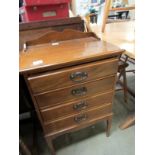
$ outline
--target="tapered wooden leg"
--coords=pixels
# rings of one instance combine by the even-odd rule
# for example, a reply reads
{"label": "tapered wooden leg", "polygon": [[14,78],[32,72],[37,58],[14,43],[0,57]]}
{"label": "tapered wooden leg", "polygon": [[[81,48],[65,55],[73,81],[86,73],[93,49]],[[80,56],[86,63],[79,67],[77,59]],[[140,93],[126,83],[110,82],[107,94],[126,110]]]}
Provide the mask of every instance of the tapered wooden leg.
{"label": "tapered wooden leg", "polygon": [[56,155],[55,150],[53,146],[52,138],[48,137],[46,137],[46,140],[52,154],[50,155]]}
{"label": "tapered wooden leg", "polygon": [[110,117],[109,119],[108,117],[107,124],[106,135],[108,138],[110,134],[110,130],[112,123],[112,117]]}

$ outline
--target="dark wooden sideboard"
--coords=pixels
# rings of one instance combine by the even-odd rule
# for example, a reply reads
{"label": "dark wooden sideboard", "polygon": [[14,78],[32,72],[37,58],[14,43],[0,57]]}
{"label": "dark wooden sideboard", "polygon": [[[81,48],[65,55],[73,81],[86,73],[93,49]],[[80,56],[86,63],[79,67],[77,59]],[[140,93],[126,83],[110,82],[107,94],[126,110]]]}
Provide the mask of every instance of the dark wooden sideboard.
{"label": "dark wooden sideboard", "polygon": [[[30,41],[26,43],[26,48],[20,52],[20,62],[19,64],[20,72],[24,77],[30,93],[45,135],[48,144],[53,154],[55,154],[52,142],[53,139],[62,134],[75,131],[101,121],[106,121],[107,125],[106,134],[109,135],[112,119],[112,103],[114,92],[115,83],[118,66],[118,60],[123,51],[115,46],[97,39],[93,33],[87,33],[71,32],[74,34],[69,36],[73,39],[61,40],[63,41],[57,39],[57,42],[48,42],[52,37],[52,33],[35,40]],[[67,31],[65,32],[60,32],[56,35],[61,36],[70,33]],[[75,33],[78,33],[79,38],[74,38]]]}

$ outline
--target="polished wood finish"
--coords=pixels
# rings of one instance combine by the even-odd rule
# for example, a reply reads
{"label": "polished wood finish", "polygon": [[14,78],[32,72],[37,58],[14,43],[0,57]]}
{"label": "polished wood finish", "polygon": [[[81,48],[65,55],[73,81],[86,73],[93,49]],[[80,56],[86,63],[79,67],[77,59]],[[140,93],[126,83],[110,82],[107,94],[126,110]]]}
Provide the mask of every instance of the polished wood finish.
{"label": "polished wood finish", "polygon": [[[84,38],[60,41],[60,42],[54,45],[43,37],[37,40],[37,44],[28,45],[26,51],[20,52],[20,73],[24,75],[28,87],[33,101],[47,141],[52,153],[55,154],[52,142],[53,139],[62,134],[72,132],[91,125],[101,121],[106,121],[107,125],[106,134],[109,135],[112,121],[112,101],[114,93],[114,89],[118,64],[118,59],[123,51],[116,47],[108,43],[98,40],[98,38],[91,36],[90,37],[88,32],[88,36]],[[83,36],[87,34],[79,34]]]}
{"label": "polished wood finish", "polygon": [[83,112],[82,112],[79,114],[74,115],[72,116],[64,117],[63,119],[59,119],[54,121],[50,123],[45,124],[45,129],[48,135],[48,133],[56,132],[60,132],[62,130],[66,130],[67,128],[71,128],[81,125],[82,123],[86,123],[93,120],[93,119],[97,119],[97,118],[107,114],[111,113],[112,109],[112,105],[110,104],[108,104],[103,106],[92,110],[93,109]]}
{"label": "polished wood finish", "polygon": [[54,120],[63,116],[61,115],[65,116],[75,114],[77,114],[85,110],[89,109],[103,105],[107,104],[108,103],[112,103],[112,99],[113,93],[112,91],[107,93],[98,94],[92,97],[82,98],[84,99],[80,100],[74,101],[63,104],[62,104],[52,107],[41,110],[41,114],[43,118],[44,122],[46,122]]}
{"label": "polished wood finish", "polygon": [[[100,60],[111,57],[115,57],[121,54],[124,50],[121,50],[117,47],[109,43],[97,40],[98,39],[91,37],[87,37],[89,38],[84,38],[65,41],[59,42],[58,46],[52,46],[51,42],[45,45],[35,46],[30,47],[25,51],[27,52],[21,52],[20,55],[20,59],[19,63],[20,67],[20,72],[34,73],[34,72],[38,73],[39,72],[57,69],[70,66],[77,65],[84,63]],[[36,65],[34,65],[34,62],[39,61],[43,62]]]}
{"label": "polished wood finish", "polygon": [[[68,29],[77,30],[83,32],[85,29],[84,21],[80,18],[82,17],[75,17],[73,18],[69,18],[53,20],[44,21],[38,22],[20,23],[19,26],[19,46],[20,52],[23,51],[23,44],[28,41],[31,40],[36,39],[44,34],[54,31],[62,31],[67,28]],[[33,104],[32,106],[31,100],[29,100],[30,97],[28,93],[27,92],[26,94],[27,90],[24,80],[23,82],[23,75],[20,75],[19,77],[20,81],[19,86],[20,84],[20,92],[22,92],[20,95],[21,102],[20,103],[20,112],[24,110],[25,111],[30,111],[30,110],[29,106],[25,105],[26,101],[28,100],[30,104],[30,107],[31,105],[33,110]]]}
{"label": "polished wood finish", "polygon": [[[44,73],[39,74],[35,76],[30,76],[28,79],[32,89],[33,93],[38,93],[42,92],[56,89],[66,87],[70,85],[73,85],[99,78],[110,75],[115,74],[117,71],[117,66],[118,60],[116,59],[107,59],[109,60],[95,62],[93,63],[81,65],[76,66],[65,69],[61,69],[56,71]],[[79,76],[83,74],[85,74],[87,75],[80,78]],[[78,74],[77,77],[73,78],[71,78],[74,74],[76,77],[76,74]],[[57,79],[59,78],[60,80],[58,81]]]}
{"label": "polished wood finish", "polygon": [[74,132],[86,127],[87,127],[102,121],[107,121],[108,123],[107,122],[108,127],[106,129],[106,136],[108,137],[110,133],[110,129],[112,124],[112,119],[113,113],[108,113],[107,115],[103,115],[99,117],[95,118],[85,122],[86,123],[81,123],[80,125],[74,126],[71,127],[64,130],[62,130],[58,132],[52,132],[48,134],[45,135],[45,137],[51,139],[55,139],[56,137],[66,133]]}
{"label": "polished wood finish", "polygon": [[[91,95],[95,94],[112,90],[114,86],[114,85],[113,81],[115,80],[115,76],[111,76],[113,77],[110,77],[98,80],[94,82],[84,83],[74,86],[72,86],[68,88],[61,89],[56,91],[46,92],[43,93],[35,96],[36,99],[39,106],[40,107],[47,107],[52,106],[63,103],[64,102],[71,101],[77,99],[82,99],[84,97],[93,96]],[[73,94],[73,91],[75,91],[79,92],[81,89],[81,93]]]}

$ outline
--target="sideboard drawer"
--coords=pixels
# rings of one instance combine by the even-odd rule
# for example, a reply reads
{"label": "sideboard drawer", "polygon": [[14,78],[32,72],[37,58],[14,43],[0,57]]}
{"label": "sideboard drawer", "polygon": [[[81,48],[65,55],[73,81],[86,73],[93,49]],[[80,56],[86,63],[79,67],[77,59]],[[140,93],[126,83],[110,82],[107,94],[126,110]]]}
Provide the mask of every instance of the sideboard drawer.
{"label": "sideboard drawer", "polygon": [[79,113],[85,110],[99,106],[101,106],[107,104],[112,103],[112,99],[113,93],[112,91],[110,92],[91,97],[82,99],[82,100],[71,102],[64,104],[60,105],[50,108],[43,110],[41,110],[41,114],[44,122],[46,122],[54,120],[58,118],[60,118],[68,115],[75,114]]}
{"label": "sideboard drawer", "polygon": [[32,76],[28,78],[33,93],[38,93],[46,91],[53,90],[60,88],[66,87],[72,85],[73,85],[87,81],[88,81],[99,78],[109,75],[115,74],[117,71],[118,61],[116,58],[112,58],[112,59],[104,61],[100,61],[93,63],[89,63],[84,65],[80,65],[75,67],[71,67],[66,69],[40,74],[36,76]]}
{"label": "sideboard drawer", "polygon": [[54,106],[54,105],[70,101],[80,99],[86,97],[92,96],[96,94],[103,93],[108,91],[113,90],[114,86],[115,78],[115,76],[110,76],[96,81],[84,84],[82,84],[75,86],[63,89],[56,91],[54,91],[37,95],[35,97],[40,108],[46,108],[50,106]]}
{"label": "sideboard drawer", "polygon": [[90,111],[83,112],[79,114],[70,116],[62,119],[57,120],[51,123],[45,124],[46,133],[55,132],[55,131],[58,132],[62,130],[64,130],[71,127],[75,127],[80,125],[83,124],[87,123],[92,120],[95,119],[96,119],[102,116],[107,115],[112,113],[112,106],[110,103],[109,105],[96,108],[97,109],[88,110]]}

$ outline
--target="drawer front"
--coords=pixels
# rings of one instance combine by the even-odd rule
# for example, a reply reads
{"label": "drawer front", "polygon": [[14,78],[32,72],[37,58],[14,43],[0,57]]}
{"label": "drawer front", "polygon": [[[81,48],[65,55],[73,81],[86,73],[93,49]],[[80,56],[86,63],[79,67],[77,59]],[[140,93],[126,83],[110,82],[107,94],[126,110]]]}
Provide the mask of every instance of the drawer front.
{"label": "drawer front", "polygon": [[60,88],[62,88],[80,83],[103,77],[109,75],[115,74],[117,71],[118,61],[115,57],[115,59],[106,60],[93,63],[89,63],[84,65],[80,65],[75,67],[70,67],[70,68],[44,74],[41,74],[37,76],[33,76],[28,78],[32,90],[34,94],[40,93],[45,91],[54,90]]}
{"label": "drawer front", "polygon": [[83,111],[96,107],[111,103],[112,103],[112,100],[113,92],[109,92],[107,93],[102,94],[92,97],[83,99],[78,101],[66,103],[66,104],[59,105],[54,107],[43,110],[41,110],[41,114],[44,121],[45,122],[51,121],[56,119],[62,117],[69,115],[77,114]]}
{"label": "drawer front", "polygon": [[49,124],[45,124],[45,129],[47,134],[51,132],[59,132],[59,131],[67,129],[73,127],[79,126],[79,125],[87,123],[92,120],[95,119],[99,118],[105,115],[105,116],[112,113],[112,106],[110,103],[109,105],[100,107],[101,108],[95,109],[88,111],[75,115],[58,120]]}
{"label": "drawer front", "polygon": [[65,102],[72,101],[86,97],[93,96],[96,94],[101,93],[107,92],[108,91],[113,90],[114,86],[115,76],[111,76],[103,79],[97,80],[98,81],[88,83],[75,86],[63,89],[57,91],[49,92],[44,94],[36,95],[35,97],[40,108],[46,108],[50,106],[55,106],[53,105],[59,104]]}

